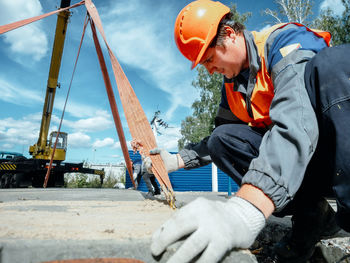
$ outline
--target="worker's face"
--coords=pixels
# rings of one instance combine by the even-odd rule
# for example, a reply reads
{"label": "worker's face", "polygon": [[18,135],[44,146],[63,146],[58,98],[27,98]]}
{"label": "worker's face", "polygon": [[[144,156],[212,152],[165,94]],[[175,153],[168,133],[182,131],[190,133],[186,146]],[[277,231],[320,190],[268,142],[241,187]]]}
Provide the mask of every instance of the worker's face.
{"label": "worker's face", "polygon": [[232,78],[237,76],[240,72],[240,71],[249,66],[247,56],[245,40],[242,34],[238,36],[232,29],[228,27],[227,34],[224,40],[223,46],[209,47],[204,54],[202,59],[200,62],[207,70],[210,74],[217,73],[225,75],[228,78]]}

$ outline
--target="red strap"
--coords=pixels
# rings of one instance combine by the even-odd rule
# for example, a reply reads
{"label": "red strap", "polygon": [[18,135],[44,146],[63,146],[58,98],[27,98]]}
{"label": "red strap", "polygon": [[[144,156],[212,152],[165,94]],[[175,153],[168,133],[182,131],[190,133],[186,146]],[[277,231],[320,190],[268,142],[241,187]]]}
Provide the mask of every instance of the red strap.
{"label": "red strap", "polygon": [[114,94],[106,65],[102,51],[97,35],[95,26],[92,20],[90,23],[93,35],[93,38],[101,69],[109,101],[112,113],[117,131],[121,146],[124,157],[126,163],[130,178],[135,187],[135,181],[134,183],[133,175],[132,166],[125,138],[116,102]]}
{"label": "red strap", "polygon": [[54,11],[41,15],[19,21],[4,25],[0,26],[0,34],[2,34],[10,31],[23,26],[39,20],[41,19],[66,10],[69,9],[74,8],[81,5],[85,3],[85,1],[83,0],[83,1],[68,7],[59,9],[55,11]]}
{"label": "red strap", "polygon": [[[86,0],[85,3],[87,9],[94,23],[98,29],[107,47],[116,81],[120,97],[129,129],[133,139],[142,142],[144,151],[142,154],[149,156],[149,150],[157,147],[156,141],[150,125],[137,97],[119,63],[109,46],[107,42],[98,12],[91,0]],[[163,161],[159,155],[151,155],[152,165],[152,170],[158,181],[161,185],[165,185],[169,191],[173,190],[166,170]]]}
{"label": "red strap", "polygon": [[71,78],[70,83],[66,97],[66,98],[63,109],[56,137],[50,160],[49,166],[46,174],[43,187],[46,189],[49,178],[54,156],[56,150],[58,139],[60,133],[63,120],[65,111],[69,96],[76,68],[80,53],[81,48],[85,34],[86,28],[88,21],[87,17],[88,17],[87,13],[84,21],[83,30],[79,46],[78,51],[75,62]]}
{"label": "red strap", "polygon": [[[149,123],[145,114],[129,82],[118,61],[108,45],[99,15],[94,5],[91,0],[84,0],[76,4],[41,15],[12,23],[6,25],[0,26],[0,34],[2,34],[52,15],[81,5],[85,3],[85,5],[95,25],[96,25],[106,44],[111,61],[113,70],[115,76],[120,97],[131,134],[134,140],[142,142],[144,152],[141,153],[149,156],[149,150],[157,147],[156,141]],[[154,174],[161,185],[161,186],[165,185],[169,191],[173,191],[170,181],[163,162],[159,155],[151,155],[153,167],[152,168]],[[111,103],[113,116],[116,116],[115,120],[116,126],[120,126],[116,130],[122,129],[121,123],[118,123],[119,113],[118,115],[113,92],[112,94],[114,102]],[[128,153],[126,158],[125,158],[130,176],[132,174],[131,162]],[[119,136],[123,150],[124,158],[125,156],[124,151],[127,151],[126,143],[122,142],[123,138]],[[105,83],[108,82],[105,78]],[[110,85],[106,85],[107,88]]]}

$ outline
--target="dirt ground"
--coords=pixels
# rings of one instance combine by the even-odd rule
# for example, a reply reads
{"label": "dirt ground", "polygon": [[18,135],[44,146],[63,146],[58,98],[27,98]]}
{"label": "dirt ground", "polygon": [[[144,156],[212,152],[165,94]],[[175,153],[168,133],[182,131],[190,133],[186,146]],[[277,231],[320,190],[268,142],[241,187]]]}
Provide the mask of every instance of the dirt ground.
{"label": "dirt ground", "polygon": [[64,240],[70,239],[79,240],[92,240],[134,238],[139,238],[150,237],[155,230],[174,212],[169,206],[158,201],[153,200],[135,201],[56,201],[26,200],[24,201],[4,202],[0,204],[0,238],[40,239],[43,240],[47,239]]}
{"label": "dirt ground", "polygon": [[[0,262],[5,263],[21,263],[26,262],[37,263],[52,260],[76,258],[123,257],[140,259],[146,262],[156,262],[152,256],[149,249],[151,237],[154,231],[162,225],[176,210],[171,209],[162,196],[154,200],[148,199],[145,194],[134,190],[100,189],[31,189],[0,189]],[[254,257],[250,252],[232,251],[223,262],[262,262],[274,262],[271,251],[273,245],[287,232],[291,225],[290,218],[279,218],[271,217],[266,228],[262,232],[253,249]],[[327,245],[321,242],[318,254],[309,262],[336,262],[348,253],[349,237],[347,233],[342,240],[327,240]],[[228,197],[226,193],[216,193],[178,192],[176,194],[178,208],[201,196],[214,200],[226,200]],[[165,262],[178,247],[178,245],[171,249],[158,262]]]}
{"label": "dirt ground", "polygon": [[[163,194],[152,200],[144,193],[134,190],[112,189],[45,189],[30,188],[26,189],[0,189],[0,263],[39,263],[56,260],[91,258],[133,258],[149,263],[165,263],[181,245],[181,241],[174,244],[159,258],[154,258],[151,254],[150,247],[152,234],[175,212],[166,202]],[[179,208],[200,196],[215,200],[227,200],[227,193],[176,192],[176,204]],[[255,257],[248,251],[235,251],[228,254],[223,261],[223,263],[233,262],[246,263],[256,262]]]}

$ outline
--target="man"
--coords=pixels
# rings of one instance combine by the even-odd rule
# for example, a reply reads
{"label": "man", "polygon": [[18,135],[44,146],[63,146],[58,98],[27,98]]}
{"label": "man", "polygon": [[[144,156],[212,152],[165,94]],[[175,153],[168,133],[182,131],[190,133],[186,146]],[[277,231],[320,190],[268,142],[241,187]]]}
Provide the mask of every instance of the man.
{"label": "man", "polygon": [[142,164],[141,160],[137,160],[132,163],[133,171],[133,177],[135,184],[135,189],[137,189],[139,184],[141,180],[142,177],[148,189],[148,195],[151,196],[158,195],[160,194],[160,190],[155,179],[155,177],[153,174],[149,174],[145,168],[143,162]]}
{"label": "man", "polygon": [[[203,199],[198,199],[179,210],[153,236],[151,250],[154,255],[159,255],[172,243],[185,236],[186,240],[169,262],[187,262],[196,257],[201,262],[215,262],[220,260],[226,252],[235,247],[246,248],[250,246],[266,223],[266,219],[273,213],[280,216],[292,214],[293,227],[291,232],[276,245],[275,252],[280,262],[304,262],[312,256],[316,242],[324,236],[331,235],[340,230],[335,222],[345,230],[350,232],[350,147],[348,137],[350,133],[350,45],[329,48],[330,34],[326,32],[317,32],[295,23],[277,25],[261,32],[247,32],[241,24],[233,22],[229,8],[218,2],[199,0],[189,4],[179,13],[175,25],[175,41],[181,53],[192,62],[192,69],[200,62],[211,74],[215,72],[224,75],[222,98],[215,122],[216,127],[212,134],[200,143],[182,150],[176,156],[156,148],[150,154],[160,154],[168,170],[173,171],[180,168],[192,169],[212,161],[223,171],[241,185],[236,195],[226,202],[215,202]],[[336,216],[324,197],[333,193],[337,200],[337,212]]]}

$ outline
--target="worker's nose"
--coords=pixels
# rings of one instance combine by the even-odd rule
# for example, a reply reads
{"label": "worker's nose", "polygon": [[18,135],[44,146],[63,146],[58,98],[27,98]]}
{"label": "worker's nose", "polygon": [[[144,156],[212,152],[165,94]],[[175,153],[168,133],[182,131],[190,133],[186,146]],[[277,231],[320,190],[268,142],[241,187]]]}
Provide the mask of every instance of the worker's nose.
{"label": "worker's nose", "polygon": [[216,67],[215,67],[210,64],[206,64],[205,67],[209,74],[212,75],[215,71]]}

